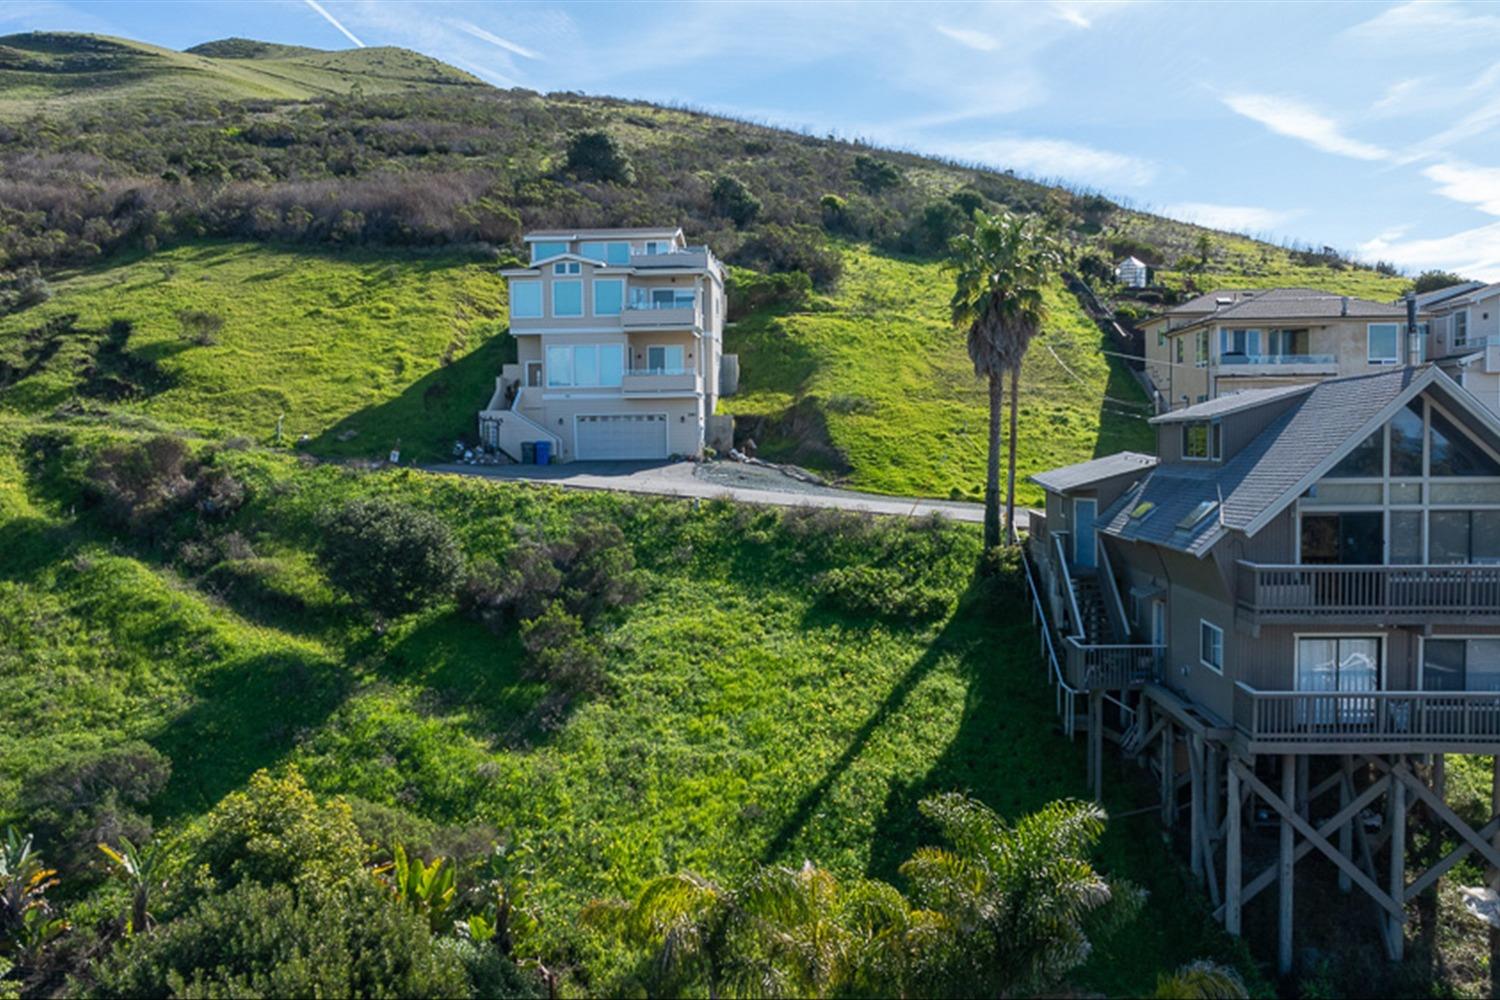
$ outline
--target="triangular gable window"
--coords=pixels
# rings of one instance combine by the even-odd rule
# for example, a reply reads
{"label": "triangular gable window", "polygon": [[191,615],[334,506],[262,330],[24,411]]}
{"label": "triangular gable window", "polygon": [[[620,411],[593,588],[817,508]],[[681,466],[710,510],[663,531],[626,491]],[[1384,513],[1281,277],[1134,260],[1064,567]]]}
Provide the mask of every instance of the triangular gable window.
{"label": "triangular gable window", "polygon": [[1500,477],[1500,464],[1451,421],[1433,407],[1430,411],[1430,474],[1435,477]]}

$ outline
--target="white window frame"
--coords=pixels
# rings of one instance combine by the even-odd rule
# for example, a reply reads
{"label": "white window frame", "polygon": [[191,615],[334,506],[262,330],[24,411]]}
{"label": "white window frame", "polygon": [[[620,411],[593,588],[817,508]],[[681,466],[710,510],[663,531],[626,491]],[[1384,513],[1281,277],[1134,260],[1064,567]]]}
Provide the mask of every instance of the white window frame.
{"label": "white window frame", "polygon": [[[1222,447],[1222,431],[1220,422],[1215,420],[1191,420],[1182,422],[1180,454],[1184,461],[1216,461],[1220,459]],[[1187,444],[1189,428],[1201,424],[1207,426],[1206,455],[1198,456],[1188,454]]]}
{"label": "white window frame", "polygon": [[[1376,639],[1378,643],[1377,691],[1383,692],[1389,690],[1388,677],[1390,654],[1390,633],[1377,631],[1351,631],[1335,630],[1318,632],[1294,632],[1292,637],[1293,661],[1293,690],[1300,691],[1300,674],[1301,666],[1299,654],[1300,642],[1304,639],[1336,640],[1343,639]],[[1419,658],[1418,668],[1420,672],[1421,663]]]}
{"label": "white window frame", "polygon": [[581,263],[577,261],[561,261],[552,264],[552,273],[556,276],[576,276],[581,274]]}
{"label": "white window frame", "polygon": [[[1224,674],[1224,629],[1205,619],[1200,618],[1199,646],[1200,650],[1200,664],[1221,676]],[[1205,648],[1204,638],[1208,634],[1212,634],[1216,637],[1218,657],[1218,664],[1211,662],[1205,654],[1211,651]]]}
{"label": "white window frame", "polygon": [[[1401,353],[1401,336],[1402,324],[1395,322],[1367,323],[1367,360],[1369,364],[1384,365],[1395,365],[1400,363]],[[1381,328],[1390,327],[1394,332],[1394,338],[1393,353],[1388,357],[1384,356],[1376,357],[1373,352],[1373,343],[1374,331],[1377,327]]]}
{"label": "white window frame", "polygon": [[[531,259],[533,263],[568,252],[568,241],[554,241],[538,241],[531,244],[532,255]],[[541,253],[541,247],[561,247],[561,249],[547,254]]]}
{"label": "white window frame", "polygon": [[[625,282],[623,278],[596,278],[592,281],[592,300],[593,316],[617,316],[622,314],[626,307],[626,293]],[[620,291],[619,298],[619,308],[612,312],[604,312],[599,309],[599,289],[606,284],[618,286]]]}
{"label": "white window frame", "polygon": [[[1469,317],[1467,307],[1454,311],[1450,316],[1450,347],[1455,348],[1462,347],[1468,344]],[[1459,330],[1460,319],[1462,319],[1462,337]]]}
{"label": "white window frame", "polygon": [[[539,319],[544,317],[545,303],[541,290],[543,282],[538,279],[521,279],[510,282],[510,314],[512,319]],[[523,287],[537,289],[535,313],[521,313],[516,311],[516,290]]]}
{"label": "white window frame", "polygon": [[[553,381],[553,367],[549,357],[545,370],[544,384],[546,388],[560,389],[575,388],[618,388],[623,382],[603,381],[602,374],[604,369],[603,356],[606,351],[615,351],[620,359],[619,369],[622,380],[626,369],[625,345],[616,343],[589,343],[585,344],[552,344],[547,346],[544,356],[549,356],[554,351],[568,351],[569,381],[565,382]],[[577,355],[580,350],[595,351],[595,382],[583,383],[578,381]]]}
{"label": "white window frame", "polygon": [[[688,370],[686,363],[687,353],[684,345],[674,344],[656,344],[647,346],[646,355],[646,369],[649,374],[679,374]],[[681,353],[682,361],[675,369],[666,363],[666,352],[675,349]],[[651,365],[651,354],[652,350],[663,350],[664,361],[659,372]]]}
{"label": "white window frame", "polygon": [[[585,302],[582,287],[582,278],[551,282],[552,314],[553,318],[582,318],[585,314],[584,310]],[[574,313],[563,313],[558,310],[557,303],[557,293],[560,286],[578,285],[578,311]]]}
{"label": "white window frame", "polygon": [[1195,367],[1207,367],[1210,361],[1210,335],[1207,329],[1198,331],[1195,340]]}

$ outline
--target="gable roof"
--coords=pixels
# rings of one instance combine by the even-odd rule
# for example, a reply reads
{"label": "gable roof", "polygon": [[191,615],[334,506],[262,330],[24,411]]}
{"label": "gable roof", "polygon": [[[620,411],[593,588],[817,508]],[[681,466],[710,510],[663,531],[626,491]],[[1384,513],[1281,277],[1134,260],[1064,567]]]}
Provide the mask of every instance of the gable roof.
{"label": "gable roof", "polygon": [[1436,309],[1443,309],[1472,304],[1482,299],[1487,298],[1500,292],[1500,283],[1487,285],[1481,282],[1471,282],[1468,287],[1456,286],[1453,294],[1431,301],[1430,307]]}
{"label": "gable roof", "polygon": [[1127,265],[1133,266],[1138,268],[1149,266],[1145,262],[1132,255],[1119,262],[1118,267],[1123,267]]}
{"label": "gable roof", "polygon": [[[1406,403],[1428,388],[1441,390],[1455,408],[1465,410],[1500,439],[1500,422],[1481,404],[1433,365],[1329,380],[1312,386],[1286,411],[1222,466],[1159,465],[1144,481],[1119,499],[1101,518],[1101,531],[1122,539],[1154,543],[1202,557],[1228,529],[1253,535]],[[1201,503],[1219,503],[1215,514],[1187,530],[1176,527],[1183,516]],[[1143,518],[1129,515],[1146,502],[1154,506]],[[1284,397],[1262,397],[1261,403]]]}
{"label": "gable roof", "polygon": [[1053,469],[1032,475],[1028,478],[1050,492],[1061,493],[1131,473],[1143,473],[1156,465],[1158,460],[1155,456],[1126,451],[1076,464]]}
{"label": "gable roof", "polygon": [[1478,281],[1467,281],[1415,295],[1419,310],[1441,303],[1484,287],[1484,282]]}
{"label": "gable roof", "polygon": [[1148,422],[1154,425],[1186,422],[1210,419],[1262,405],[1273,400],[1312,391],[1314,384],[1296,384],[1292,385],[1240,390],[1178,410],[1172,411],[1150,418]]}

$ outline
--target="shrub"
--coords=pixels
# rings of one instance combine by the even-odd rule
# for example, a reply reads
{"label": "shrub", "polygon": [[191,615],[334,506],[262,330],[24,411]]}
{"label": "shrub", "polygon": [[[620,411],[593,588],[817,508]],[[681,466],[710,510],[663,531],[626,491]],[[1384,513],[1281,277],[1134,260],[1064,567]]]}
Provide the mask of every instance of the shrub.
{"label": "shrub", "polygon": [[191,859],[220,890],[245,881],[274,885],[326,887],[346,885],[364,876],[365,849],[348,804],[339,798],[321,802],[307,786],[299,771],[293,766],[279,779],[263,769],[252,775],[245,789],[226,795],[188,836]]}
{"label": "shrub", "polygon": [[878,194],[883,191],[901,184],[904,178],[902,172],[893,164],[885,160],[865,155],[856,155],[851,170],[852,175],[870,194]]}
{"label": "shrub", "polygon": [[1131,255],[1154,267],[1160,267],[1165,258],[1163,251],[1155,245],[1141,239],[1125,235],[1114,235],[1107,240],[1105,245],[1111,255],[1118,260]]}
{"label": "shrub", "polygon": [[711,190],[711,198],[714,209],[718,214],[728,218],[739,228],[745,228],[755,220],[761,209],[761,203],[743,182],[731,175],[721,175],[715,181]]}
{"label": "shrub", "polygon": [[602,687],[604,678],[602,656],[585,631],[582,619],[568,612],[561,602],[552,602],[540,615],[523,623],[521,627],[521,641],[529,656],[527,672],[530,676],[547,683],[562,693],[572,695],[594,692]]}
{"label": "shrub", "polygon": [[110,446],[95,456],[86,473],[91,493],[99,501],[106,519],[115,526],[137,535],[155,534],[164,522],[188,503],[194,491],[194,464],[188,447],[180,438],[162,434],[144,442]]}
{"label": "shrub", "polygon": [[33,262],[14,271],[0,271],[0,314],[20,311],[50,299],[53,292],[43,277],[37,264]]}
{"label": "shrub", "polygon": [[835,284],[842,271],[842,259],[820,231],[809,226],[786,226],[772,224],[764,226],[733,254],[733,263],[759,270],[779,273],[800,271],[807,274],[814,288],[826,288]]}
{"label": "shrub", "polygon": [[224,319],[220,314],[199,310],[181,310],[176,314],[184,338],[202,346],[209,346],[217,343],[217,335],[224,325]]}
{"label": "shrub", "polygon": [[1417,294],[1421,294],[1461,283],[1465,280],[1458,274],[1435,269],[1422,272],[1417,276],[1413,283],[1412,291]]}
{"label": "shrub", "polygon": [[808,275],[799,271],[794,271],[768,275],[743,268],[732,268],[726,286],[729,320],[737,320],[751,313],[764,309],[793,310],[804,307],[811,297],[812,283]]}
{"label": "shrub", "polygon": [[549,993],[534,974],[521,968],[498,948],[463,939],[448,938],[439,942],[439,952],[461,966],[468,980],[470,995],[494,1000],[505,1000],[547,997]]}
{"label": "shrub", "polygon": [[987,204],[987,199],[979,192],[971,188],[961,188],[949,193],[948,200],[963,213],[965,220],[972,219],[975,212],[984,209]]}
{"label": "shrub", "polygon": [[811,579],[811,590],[827,605],[852,615],[922,620],[939,617],[949,609],[953,598],[947,590],[912,580],[896,569],[880,566],[853,566],[832,569],[816,575]]}
{"label": "shrub", "polygon": [[606,611],[635,603],[640,598],[641,586],[635,571],[634,555],[618,525],[585,518],[563,539],[522,538],[502,566],[486,559],[475,563],[458,591],[461,609],[496,628],[508,620],[525,622],[537,618],[555,601],[561,601],[566,612],[587,624]]}
{"label": "shrub", "polygon": [[74,984],[85,994],[103,997],[190,995],[201,996],[280,996],[447,997],[468,995],[469,985],[464,966],[439,948],[423,916],[402,906],[366,875],[336,889],[293,889],[286,885],[242,884],[224,893],[205,898],[193,910],[145,935],[134,936],[93,970],[93,982]]}
{"label": "shrub", "polygon": [[928,203],[908,234],[909,249],[917,253],[933,255],[946,253],[951,240],[961,232],[970,218],[956,205],[949,201]]}
{"label": "shrub", "polygon": [[49,845],[49,860],[72,878],[97,867],[101,857],[96,845],[101,842],[118,843],[122,836],[141,844],[149,839],[153,830],[150,819],[141,812],[165,787],[172,771],[169,759],[145,743],[135,742],[73,755],[37,775],[23,790],[21,805],[38,840]]}
{"label": "shrub", "polygon": [[626,185],[634,183],[635,177],[634,167],[616,139],[605,130],[579,132],[570,139],[567,150],[567,169],[576,176]]}
{"label": "shrub", "polygon": [[325,518],[319,550],[329,579],[355,599],[383,614],[397,614],[421,608],[452,593],[462,568],[462,553],[449,527],[434,515],[385,498],[351,500]]}

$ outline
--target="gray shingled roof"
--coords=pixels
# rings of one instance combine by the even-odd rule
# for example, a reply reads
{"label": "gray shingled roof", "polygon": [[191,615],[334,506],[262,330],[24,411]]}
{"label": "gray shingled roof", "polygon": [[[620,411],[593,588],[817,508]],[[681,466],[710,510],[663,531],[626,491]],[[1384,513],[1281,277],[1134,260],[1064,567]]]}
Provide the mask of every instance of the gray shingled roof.
{"label": "gray shingled roof", "polygon": [[[1433,369],[1400,368],[1377,374],[1336,379],[1320,382],[1221,467],[1163,466],[1155,469],[1141,485],[1127,493],[1103,515],[1103,531],[1116,537],[1158,544],[1200,556],[1208,551],[1223,527],[1246,531],[1260,515],[1289,501],[1288,495],[1323,463],[1358,443],[1357,437],[1367,424]],[[1180,519],[1202,501],[1221,501],[1221,508],[1188,532],[1176,528]],[[1146,516],[1132,520],[1130,513],[1148,501],[1155,506]]]}
{"label": "gray shingled roof", "polygon": [[1127,451],[1035,474],[1029,477],[1031,481],[1052,492],[1063,492],[1131,473],[1143,473],[1157,464],[1156,456]]}
{"label": "gray shingled roof", "polygon": [[[1260,290],[1218,290],[1198,296],[1167,311],[1164,315],[1186,315],[1200,318],[1171,332],[1193,329],[1201,323],[1226,319],[1253,321],[1261,320],[1376,319],[1404,319],[1405,303],[1386,303],[1349,296],[1347,307],[1341,294],[1305,288],[1274,288]],[[1222,299],[1233,299],[1231,304],[1219,306]]]}
{"label": "gray shingled roof", "polygon": [[1225,394],[1214,399],[1153,417],[1149,422],[1153,424],[1176,423],[1213,418],[1264,404],[1269,401],[1311,391],[1315,385],[1311,383],[1241,390]]}
{"label": "gray shingled roof", "polygon": [[1219,301],[1226,298],[1236,303],[1246,296],[1254,294],[1254,290],[1218,289],[1195,297],[1170,308],[1164,312],[1169,315],[1196,314],[1211,313],[1220,308]]}

